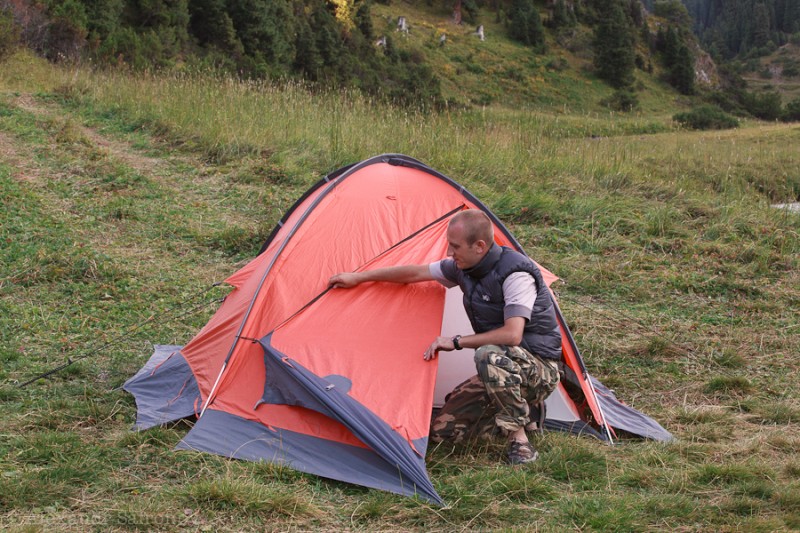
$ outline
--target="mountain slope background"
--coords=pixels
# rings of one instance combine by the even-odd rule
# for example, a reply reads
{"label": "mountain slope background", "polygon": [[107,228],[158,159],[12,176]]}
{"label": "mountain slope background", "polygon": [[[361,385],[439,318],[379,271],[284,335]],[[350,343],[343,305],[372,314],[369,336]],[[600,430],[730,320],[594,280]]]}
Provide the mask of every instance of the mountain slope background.
{"label": "mountain slope background", "polygon": [[800,97],[800,3],[792,0],[683,0],[692,21],[694,32],[698,37],[700,44],[714,56],[717,62],[725,66],[733,77],[739,77],[752,91],[780,94],[784,102],[794,101]]}
{"label": "mountain slope background", "polygon": [[[748,66],[736,62],[755,53],[765,53],[791,41],[798,14],[782,0],[769,0],[764,32],[751,24],[735,34],[730,28],[744,25],[745,0],[737,1],[737,11],[713,2],[667,0],[663,1],[617,0],[435,0],[415,1],[393,0],[249,0],[245,2],[149,0],[1,0],[0,11],[0,49],[9,50],[17,41],[54,61],[88,61],[101,68],[188,72],[221,71],[256,79],[292,79],[327,87],[357,87],[370,94],[405,104],[443,106],[493,105],[594,111],[608,109],[659,112],[675,111],[719,91],[732,91],[733,97],[711,99],[731,111],[746,114],[756,107],[741,96]],[[781,67],[772,84],[760,83],[755,87],[785,95],[776,105],[790,102],[796,92],[782,80],[794,78],[797,69],[794,47],[781,51]],[[721,79],[715,61],[735,61]],[[623,17],[609,33],[602,30],[615,15]],[[753,69],[761,73],[777,72],[773,62]],[[400,17],[405,17],[406,29],[398,28]],[[603,34],[620,42],[603,42]],[[477,36],[479,26],[486,40]]]}

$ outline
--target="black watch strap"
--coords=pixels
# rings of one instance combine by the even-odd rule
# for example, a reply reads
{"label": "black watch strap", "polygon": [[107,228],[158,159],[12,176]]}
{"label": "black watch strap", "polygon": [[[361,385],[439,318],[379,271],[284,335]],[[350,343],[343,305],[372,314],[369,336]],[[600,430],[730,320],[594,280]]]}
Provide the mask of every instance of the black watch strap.
{"label": "black watch strap", "polygon": [[452,341],[455,349],[457,350],[461,350],[463,348],[460,344],[461,335],[457,335],[452,338]]}

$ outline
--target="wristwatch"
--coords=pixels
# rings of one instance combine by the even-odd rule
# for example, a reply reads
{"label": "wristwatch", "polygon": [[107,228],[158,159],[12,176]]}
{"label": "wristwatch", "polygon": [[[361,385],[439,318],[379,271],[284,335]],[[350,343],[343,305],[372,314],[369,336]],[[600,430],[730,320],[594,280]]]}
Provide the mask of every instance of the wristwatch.
{"label": "wristwatch", "polygon": [[461,350],[462,346],[460,344],[460,340],[462,337],[461,335],[457,335],[452,338],[453,345],[456,350]]}

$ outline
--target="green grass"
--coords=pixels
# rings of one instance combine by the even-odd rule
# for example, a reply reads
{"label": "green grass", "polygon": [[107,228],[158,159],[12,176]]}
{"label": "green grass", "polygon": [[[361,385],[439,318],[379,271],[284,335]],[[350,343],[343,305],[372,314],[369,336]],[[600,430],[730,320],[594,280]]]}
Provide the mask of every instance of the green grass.
{"label": "green grass", "polygon": [[[800,216],[768,206],[800,198],[798,126],[747,122],[737,131],[688,133],[674,130],[671,105],[633,116],[615,116],[593,109],[511,109],[496,105],[429,114],[387,106],[355,93],[312,92],[301,86],[244,82],[210,76],[140,75],[52,67],[20,54],[0,67],[0,265],[0,527],[12,530],[377,530],[771,530],[798,529],[800,399],[795,381],[800,350]],[[117,388],[150,356],[151,342],[183,344],[206,322],[224,288],[196,295],[252,258],[279,217],[307,187],[328,171],[382,152],[406,152],[461,182],[500,215],[531,255],[564,279],[555,290],[591,372],[631,405],[655,417],[679,439],[673,443],[626,442],[616,447],[553,433],[535,438],[541,459],[528,469],[501,466],[502,443],[433,447],[428,458],[429,475],[448,506],[438,509],[416,500],[305,475],[286,468],[172,450],[191,423],[131,433],[135,412],[134,399]],[[69,359],[78,361],[63,371],[20,390],[15,385]]]}

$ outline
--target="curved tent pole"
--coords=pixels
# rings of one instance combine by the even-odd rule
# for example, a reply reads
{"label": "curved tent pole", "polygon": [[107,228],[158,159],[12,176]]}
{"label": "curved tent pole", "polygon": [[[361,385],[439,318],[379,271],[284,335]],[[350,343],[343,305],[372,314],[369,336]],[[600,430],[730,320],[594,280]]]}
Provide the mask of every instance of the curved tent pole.
{"label": "curved tent pole", "polygon": [[377,156],[357,164],[344,167],[328,174],[318,182],[292,206],[278,223],[272,233],[265,242],[259,255],[267,249],[290,216],[313,192],[327,184],[327,189],[321,193],[305,211],[286,237],[265,270],[251,300],[218,375],[198,417],[202,417],[215,395],[235,349],[254,306],[256,298],[260,292],[267,277],[280,254],[291,239],[295,232],[299,228],[322,199],[348,175],[364,167],[375,163],[388,162],[391,157],[399,157],[419,165],[425,166],[420,162],[406,156],[396,156],[392,153],[387,155]]}
{"label": "curved tent pole", "polygon": [[[269,273],[283,250],[291,239],[297,229],[305,220],[313,209],[317,206],[319,202],[326,194],[322,193],[303,214],[284,240],[280,247],[276,252],[263,274],[256,289],[247,309],[218,375],[212,388],[208,395],[198,418],[202,417],[212,400],[215,394],[234,351],[237,346],[244,328],[248,320],[258,296]],[[335,187],[338,181],[331,181],[327,175],[320,183],[330,182],[329,189]],[[263,249],[266,250],[273,237],[278,233],[276,229],[272,236],[265,244]],[[283,226],[283,220],[277,226]]]}

